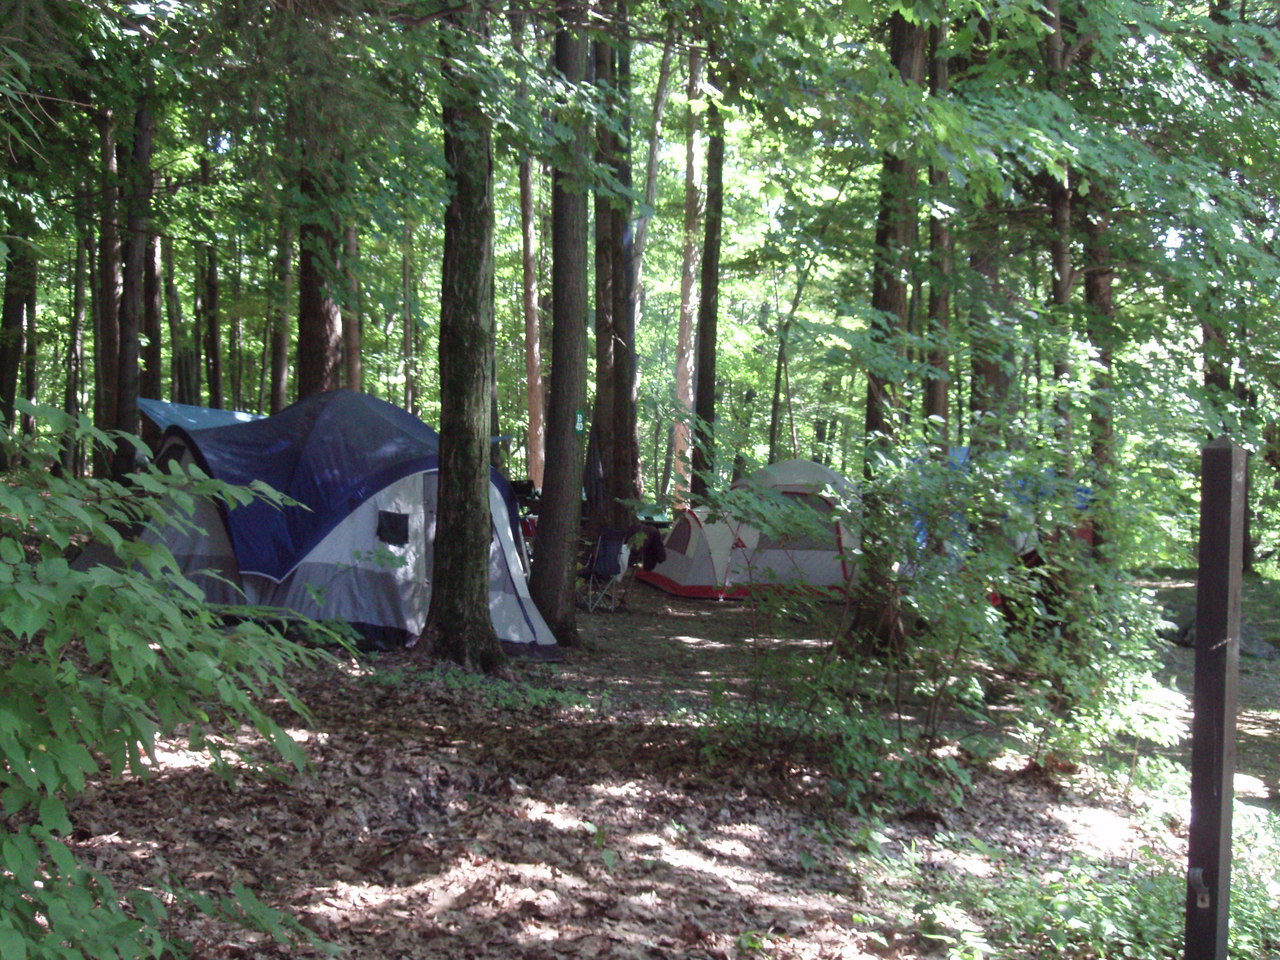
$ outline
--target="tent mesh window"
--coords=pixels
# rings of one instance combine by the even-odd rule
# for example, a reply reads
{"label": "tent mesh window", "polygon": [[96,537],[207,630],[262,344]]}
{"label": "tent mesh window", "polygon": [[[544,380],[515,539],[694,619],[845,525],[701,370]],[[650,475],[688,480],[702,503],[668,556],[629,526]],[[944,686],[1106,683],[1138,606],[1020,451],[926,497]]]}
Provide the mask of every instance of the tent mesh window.
{"label": "tent mesh window", "polygon": [[665,544],[667,550],[682,553],[687,553],[691,542],[691,524],[687,518],[682,517],[675,524]]}
{"label": "tent mesh window", "polygon": [[378,513],[376,535],[380,541],[391,546],[406,546],[409,540],[409,517],[407,513],[379,510]]}
{"label": "tent mesh window", "polygon": [[759,549],[816,550],[830,550],[837,541],[834,521],[829,519],[834,512],[834,506],[823,497],[813,494],[785,491],[784,496],[793,503],[802,504],[816,512],[821,519],[815,517],[811,522],[807,517],[802,528],[777,539],[762,532],[759,543]]}

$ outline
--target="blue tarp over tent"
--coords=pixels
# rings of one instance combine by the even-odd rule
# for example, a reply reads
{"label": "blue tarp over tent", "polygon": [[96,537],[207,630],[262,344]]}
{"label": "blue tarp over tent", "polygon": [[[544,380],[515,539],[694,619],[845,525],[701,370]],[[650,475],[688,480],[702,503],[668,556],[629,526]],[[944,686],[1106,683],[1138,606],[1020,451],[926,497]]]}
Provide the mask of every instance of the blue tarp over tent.
{"label": "blue tarp over tent", "polygon": [[225,410],[139,397],[138,403],[139,409],[162,430],[172,426],[179,426],[189,430],[209,428],[263,419],[265,415],[238,411]]}
{"label": "blue tarp over tent", "polygon": [[415,416],[383,400],[346,389],[309,396],[271,417],[192,430],[176,425],[168,429],[184,434],[205,470],[214,478],[242,486],[261,481],[303,505],[282,509],[261,500],[227,511],[227,527],[240,570],[282,580],[296,564],[357,506],[391,482],[410,474],[437,466],[439,434]]}

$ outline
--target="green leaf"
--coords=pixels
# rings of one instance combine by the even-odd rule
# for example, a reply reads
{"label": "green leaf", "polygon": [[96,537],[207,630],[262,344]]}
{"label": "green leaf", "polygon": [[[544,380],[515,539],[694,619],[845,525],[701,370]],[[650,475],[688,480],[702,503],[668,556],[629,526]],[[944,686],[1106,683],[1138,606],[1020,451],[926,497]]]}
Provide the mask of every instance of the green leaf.
{"label": "green leaf", "polygon": [[25,561],[25,555],[21,545],[18,541],[8,537],[0,538],[0,561],[7,564],[16,565]]}

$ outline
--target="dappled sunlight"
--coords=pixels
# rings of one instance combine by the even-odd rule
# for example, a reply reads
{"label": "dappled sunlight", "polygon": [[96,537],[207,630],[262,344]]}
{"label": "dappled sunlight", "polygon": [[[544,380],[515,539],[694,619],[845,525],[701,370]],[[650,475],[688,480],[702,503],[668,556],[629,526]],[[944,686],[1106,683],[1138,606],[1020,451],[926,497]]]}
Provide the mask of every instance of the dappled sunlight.
{"label": "dappled sunlight", "polygon": [[1067,833],[1077,841],[1078,848],[1087,855],[1102,859],[1113,856],[1120,850],[1128,849],[1135,836],[1135,827],[1124,811],[1109,807],[1102,807],[1083,804],[1073,804],[1057,807],[1049,814],[1066,829]]}

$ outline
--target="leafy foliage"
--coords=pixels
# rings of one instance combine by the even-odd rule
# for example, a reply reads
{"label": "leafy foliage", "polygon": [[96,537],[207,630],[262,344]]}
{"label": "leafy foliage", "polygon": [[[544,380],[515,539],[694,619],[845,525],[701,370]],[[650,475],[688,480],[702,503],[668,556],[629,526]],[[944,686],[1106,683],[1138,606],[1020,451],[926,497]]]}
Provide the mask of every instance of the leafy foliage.
{"label": "leafy foliage", "polygon": [[[250,758],[236,745],[247,727],[271,744],[286,764],[301,770],[305,757],[266,707],[274,698],[305,714],[284,678],[289,667],[319,662],[326,654],[293,644],[276,631],[241,618],[228,622],[180,572],[168,551],[125,535],[125,530],[165,519],[175,505],[195,496],[217,496],[233,504],[249,495],[193,474],[141,472],[132,486],[66,477],[58,468],[60,452],[68,440],[106,443],[110,439],[51,410],[26,409],[55,428],[20,441],[3,441],[13,469],[0,487],[0,801],[3,805],[0,947],[6,957],[54,958],[160,956],[171,947],[158,931],[166,909],[151,893],[121,894],[77,862],[62,841],[74,831],[64,803],[101,774],[147,776],[155,738],[185,728],[192,749],[207,751],[226,776]],[[238,897],[246,921],[284,935],[280,918],[244,894]],[[106,563],[68,562],[77,547],[107,547]]]}

